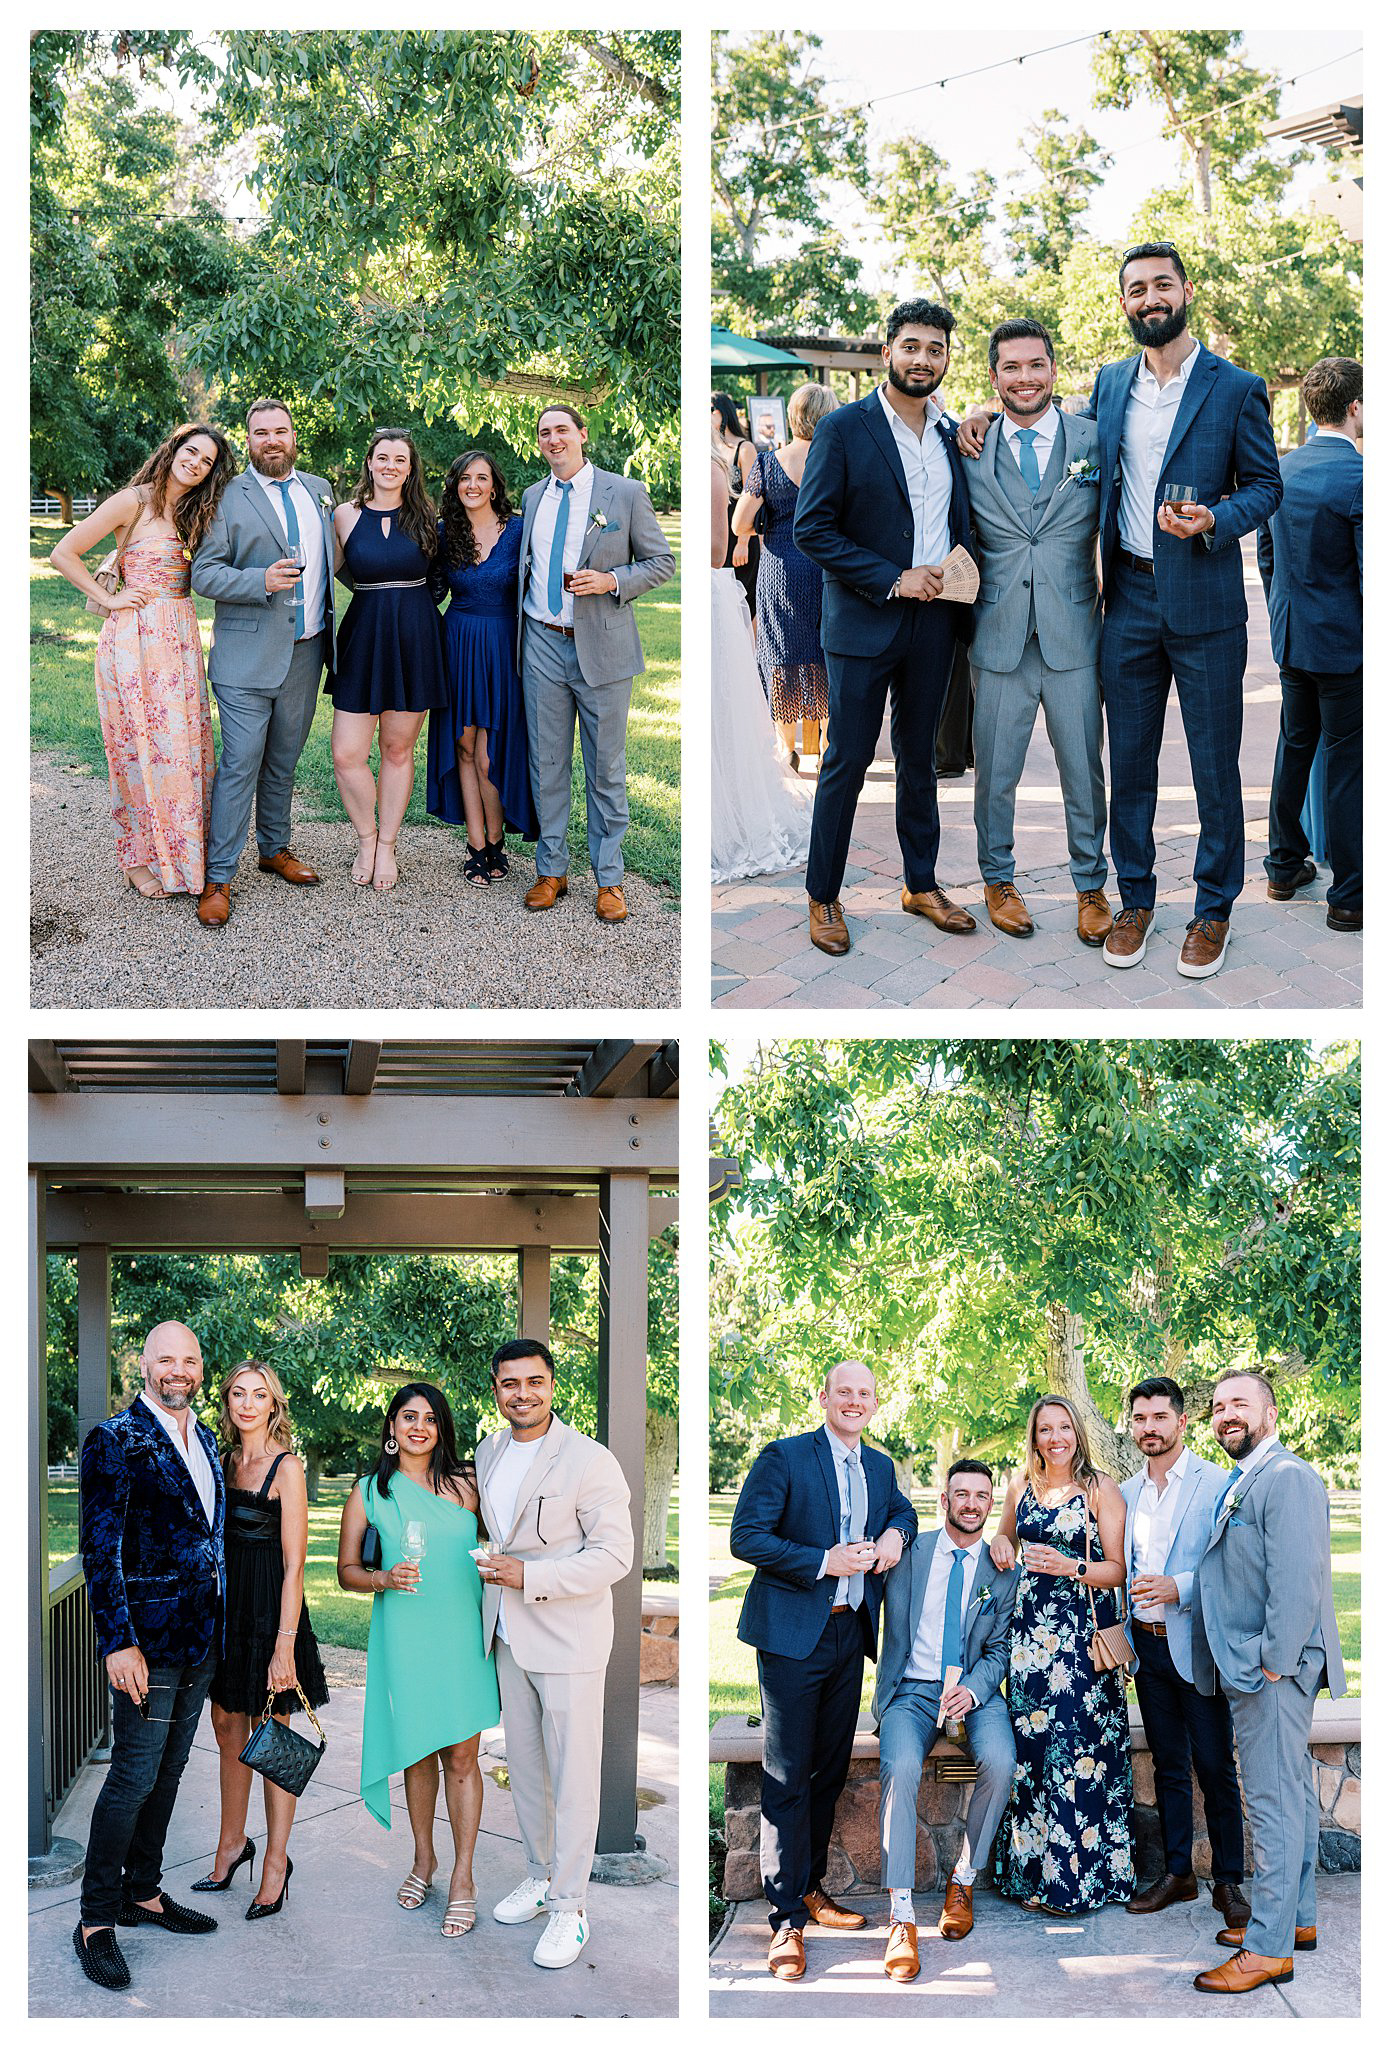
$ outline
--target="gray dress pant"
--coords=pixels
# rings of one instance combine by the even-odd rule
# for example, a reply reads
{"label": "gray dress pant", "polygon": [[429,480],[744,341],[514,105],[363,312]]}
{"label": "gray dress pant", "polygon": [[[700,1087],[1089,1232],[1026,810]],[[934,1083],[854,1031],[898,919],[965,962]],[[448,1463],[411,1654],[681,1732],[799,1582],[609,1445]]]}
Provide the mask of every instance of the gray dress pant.
{"label": "gray dress pant", "polygon": [[540,827],[536,858],[537,875],[565,876],[569,865],[568,843],[575,733],[578,724],[585,777],[588,852],[596,883],[602,887],[623,884],[622,841],[629,822],[626,777],[625,740],[633,678],[587,685],[581,673],[573,639],[524,617],[521,670],[533,792]]}
{"label": "gray dress pant", "polygon": [[296,642],[285,677],[267,689],[211,685],[219,713],[221,749],[213,785],[206,874],[207,884],[231,882],[244,847],[255,801],[257,845],[263,858],[280,852],[289,846],[294,775],[315,715],[325,663],[325,641],[323,635]]}
{"label": "gray dress pant", "polygon": [[[882,1881],[887,1889],[913,1889],[915,1881],[918,1797],[925,1759],[935,1740],[942,1682],[906,1679],[901,1681],[881,1720],[879,1732]],[[994,1693],[965,1718],[969,1746],[979,1769],[966,1816],[965,1845],[974,1870],[984,1867],[1010,1793],[1016,1762],[1016,1749],[1008,1710],[1001,1693]]]}
{"label": "gray dress pant", "polygon": [[1318,1854],[1319,1808],[1309,1747],[1315,1692],[1304,1692],[1294,1677],[1283,1677],[1253,1693],[1225,1689],[1232,1713],[1238,1762],[1253,1848],[1252,1916],[1244,1934],[1244,1945],[1256,1955],[1291,1957],[1296,1927],[1316,1925],[1315,1874]]}
{"label": "gray dress pant", "polygon": [[1045,666],[1036,635],[1030,634],[1018,669],[1009,674],[972,666],[975,690],[972,727],[976,766],[974,806],[979,866],[984,882],[996,885],[1015,881],[1014,838],[1016,794],[1039,708],[1043,704],[1047,731],[1059,771],[1072,879],[1077,892],[1102,887],[1108,874],[1103,848],[1106,808],[1102,763],[1103,719],[1099,674],[1095,664],[1061,672]]}

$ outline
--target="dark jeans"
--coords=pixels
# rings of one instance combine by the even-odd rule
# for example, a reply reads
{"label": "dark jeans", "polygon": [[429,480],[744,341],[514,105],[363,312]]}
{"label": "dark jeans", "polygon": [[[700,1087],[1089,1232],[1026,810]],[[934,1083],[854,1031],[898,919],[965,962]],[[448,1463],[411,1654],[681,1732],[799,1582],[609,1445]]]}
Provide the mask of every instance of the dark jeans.
{"label": "dark jeans", "polygon": [[81,1901],[81,1921],[86,1926],[115,1925],[122,1895],[139,1900],[152,1899],[160,1890],[164,1843],[180,1783],[216,1663],[212,1656],[196,1667],[150,1667],[147,1722],[127,1693],[113,1690],[112,1757],[90,1824]]}
{"label": "dark jeans", "polygon": [[808,1917],[803,1897],[824,1880],[836,1804],[847,1777],[859,1706],[865,1651],[860,1613],[830,1614],[819,1642],[805,1659],[759,1651],[757,1658],[764,1727],[760,1862],[771,1927],[804,1927]]}
{"label": "dark jeans", "polygon": [[1362,667],[1349,675],[1329,675],[1282,667],[1282,715],[1275,760],[1269,816],[1269,855],[1265,863],[1270,879],[1280,885],[1294,882],[1312,849],[1300,822],[1316,749],[1323,732],[1326,742],[1326,827],[1332,879],[1327,901],[1336,908],[1362,911],[1362,830],[1363,808],[1362,741]]}
{"label": "dark jeans", "polygon": [[1137,1697],[1153,1761],[1157,1801],[1167,1873],[1188,1876],[1192,1867],[1193,1833],[1192,1765],[1201,1789],[1212,1854],[1212,1881],[1239,1884],[1243,1873],[1243,1815],[1234,1758],[1234,1738],[1229,1705],[1221,1691],[1208,1698],[1177,1673],[1167,1640],[1137,1626],[1132,1630],[1139,1663],[1135,1678]]}

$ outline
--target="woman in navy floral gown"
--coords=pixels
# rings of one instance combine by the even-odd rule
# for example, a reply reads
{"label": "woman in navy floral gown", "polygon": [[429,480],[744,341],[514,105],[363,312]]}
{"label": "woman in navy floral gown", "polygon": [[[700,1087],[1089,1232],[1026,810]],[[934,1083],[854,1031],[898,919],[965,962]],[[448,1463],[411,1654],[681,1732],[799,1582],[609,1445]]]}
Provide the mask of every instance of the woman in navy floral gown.
{"label": "woman in navy floral gown", "polygon": [[1014,1783],[995,1852],[995,1881],[1002,1894],[1032,1909],[1069,1916],[1130,1898],[1134,1889],[1131,1828],[1132,1780],[1124,1672],[1094,1670],[1089,1648],[1094,1628],[1120,1619],[1116,1589],[1122,1585],[1125,1506],[1117,1484],[1092,1466],[1083,1421],[1070,1401],[1052,1395],[1034,1403],[1027,1428],[1026,1470],[1012,1479],[990,1555],[1003,1570],[1022,1552],[1006,1692],[1018,1754]]}

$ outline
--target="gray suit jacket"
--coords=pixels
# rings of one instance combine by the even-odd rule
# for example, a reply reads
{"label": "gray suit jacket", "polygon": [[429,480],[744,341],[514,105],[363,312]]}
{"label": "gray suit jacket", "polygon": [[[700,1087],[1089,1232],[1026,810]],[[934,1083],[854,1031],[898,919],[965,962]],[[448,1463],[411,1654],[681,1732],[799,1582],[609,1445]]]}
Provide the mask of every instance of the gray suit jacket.
{"label": "gray suit jacket", "polygon": [[1333,1697],[1344,1694],[1345,1677],[1333,1606],[1328,1496],[1319,1476],[1309,1464],[1280,1444],[1246,1477],[1230,1478],[1222,1496],[1218,1518],[1194,1575],[1193,1679],[1202,1693],[1214,1693],[1220,1684],[1231,1691],[1256,1692],[1265,1684],[1262,1667],[1313,1695],[1324,1682]]}
{"label": "gray suit jacket", "polygon": [[1068,465],[1082,460],[1098,467],[1098,429],[1094,420],[1060,413],[1064,474],[1037,506],[1033,518],[998,476],[998,455],[1014,469],[1014,457],[1003,442],[1001,417],[992,420],[979,461],[964,463],[979,556],[981,588],[974,611],[973,666],[1009,675],[1019,666],[1029,633],[1032,604],[1041,653],[1048,669],[1083,669],[1096,661],[1101,633],[1101,613],[1095,562],[1101,494],[1097,483],[1085,484],[1067,476]]}
{"label": "gray suit jacket", "polygon": [[[283,592],[267,595],[264,570],[285,555],[286,541],[261,484],[245,472],[227,486],[208,534],[192,563],[192,589],[216,603],[207,676],[215,688],[274,691],[286,677],[294,645],[294,614]],[[326,608],[332,615],[334,545],[332,496],[327,480],[299,470],[299,479],[320,506],[322,539],[325,552]],[[326,654],[331,671],[335,660],[335,635],[331,629],[326,636]]]}
{"label": "gray suit jacket", "polygon": [[[1189,1683],[1193,1681],[1192,1643],[1193,1583],[1195,1569],[1213,1534],[1217,1504],[1229,1485],[1230,1471],[1193,1454],[1182,1485],[1163,1571],[1177,1582],[1178,1602],[1166,1604],[1163,1617],[1167,1643],[1178,1675]],[[1125,1480],[1121,1488],[1126,1506],[1124,1558],[1129,1583],[1132,1575],[1132,1546],[1137,1506],[1146,1476],[1145,1466]],[[1133,1640],[1130,1600],[1124,1623],[1129,1642]]]}
{"label": "gray suit jacket", "polygon": [[[942,1530],[929,1530],[920,1534],[886,1577],[882,1642],[871,1714],[877,1727],[901,1682],[920,1623],[931,1561]],[[971,1589],[962,1681],[981,1704],[999,1690],[1007,1670],[1018,1567],[1003,1573],[993,1564],[984,1541]]]}
{"label": "gray suit jacket", "polygon": [[[643,672],[645,665],[640,638],[631,608],[634,599],[674,577],[677,565],[642,484],[595,467],[590,509],[578,566],[616,574],[619,593],[577,597],[574,602],[575,650],[583,679],[592,685],[623,680]],[[525,599],[531,567],[531,538],[537,507],[550,478],[529,485],[522,497],[523,524],[517,612],[520,660]]]}

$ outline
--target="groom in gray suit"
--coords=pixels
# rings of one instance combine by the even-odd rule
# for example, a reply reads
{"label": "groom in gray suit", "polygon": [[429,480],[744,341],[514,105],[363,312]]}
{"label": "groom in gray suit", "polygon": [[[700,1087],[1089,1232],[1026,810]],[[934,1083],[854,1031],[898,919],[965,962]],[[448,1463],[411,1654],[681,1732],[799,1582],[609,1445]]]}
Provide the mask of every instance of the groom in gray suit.
{"label": "groom in gray suit", "polygon": [[289,850],[294,773],[311,728],[323,669],[334,664],[332,495],[325,479],[295,469],[296,435],[289,409],[279,401],[265,398],[252,405],[247,418],[249,469],[229,485],[191,569],[193,590],[216,601],[208,677],[220,713],[221,751],[213,785],[205,886],[197,910],[201,923],[220,928],[230,916],[231,882],[244,847],[255,801],[259,867],[294,885],[315,885],[319,874]]}
{"label": "groom in gray suit", "polygon": [[1106,810],[1102,762],[1103,715],[1098,661],[1102,623],[1095,563],[1099,516],[1097,423],[1060,412],[1053,400],[1056,372],[1051,336],[1037,320],[1022,318],[999,323],[989,339],[989,375],[1005,409],[988,428],[980,460],[964,464],[982,573],[971,654],[974,683],[975,815],[979,863],[990,921],[1009,937],[1027,937],[1035,927],[1016,885],[1013,844],[1016,793],[1040,705],[1059,770],[1071,871],[1078,899],[1076,934],[1088,946],[1102,946],[1111,928],[1103,844]]}
{"label": "groom in gray suit", "polygon": [[[882,1879],[890,1893],[891,1923],[883,1969],[895,1981],[911,1981],[919,1972],[917,1933],[912,1896],[916,1871],[918,1797],[925,1757],[936,1739],[940,1718],[963,1721],[978,1773],[969,1804],[962,1847],[947,1885],[938,1930],[944,1939],[962,1939],[973,1927],[972,1889],[977,1867],[985,1862],[1008,1799],[1017,1758],[1008,1709],[1000,1691],[1010,1655],[1010,1632],[1018,1570],[1001,1571],[992,1563],[983,1532],[992,1508],[992,1476],[986,1464],[965,1458],[951,1465],[941,1503],[945,1527],[920,1533],[886,1578],[882,1645],[872,1710],[880,1738]],[[958,1667],[960,1678],[945,1690],[948,1668]]]}
{"label": "groom in gray suit", "polygon": [[586,457],[587,425],[571,407],[556,403],[540,413],[537,441],[552,475],[524,491],[518,604],[519,655],[534,799],[540,823],[536,882],[524,897],[528,910],[549,910],[567,892],[568,836],[575,729],[578,723],[585,776],[589,857],[597,885],[596,915],[611,924],[626,918],[622,842],[629,820],[624,746],[633,677],[646,666],[631,603],[675,574],[676,565],[643,486],[635,480],[595,468]]}
{"label": "groom in gray suit", "polygon": [[1335,1697],[1344,1692],[1344,1671],[1333,1606],[1328,1496],[1317,1472],[1278,1441],[1276,1400],[1270,1382],[1259,1373],[1240,1371],[1221,1377],[1212,1394],[1212,1426],[1223,1448],[1237,1461],[1193,1582],[1195,1684],[1206,1694],[1221,1688],[1230,1702],[1255,1864],[1251,1916],[1246,1929],[1221,1929],[1216,1939],[1239,1953],[1193,1980],[1203,1993],[1239,1994],[1292,1979],[1292,1951],[1317,1947],[1315,1881],[1319,1817],[1309,1745],[1315,1695],[1324,1684]]}

